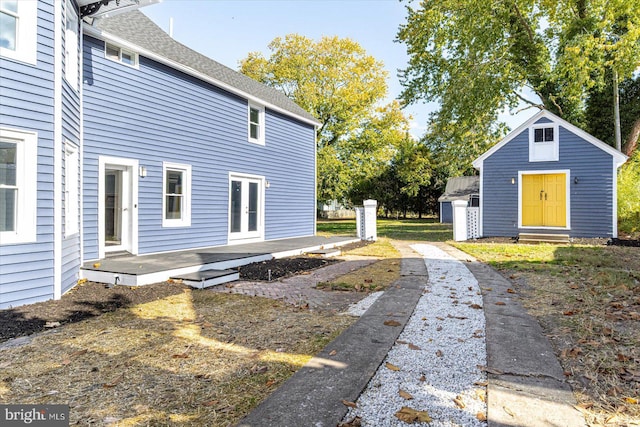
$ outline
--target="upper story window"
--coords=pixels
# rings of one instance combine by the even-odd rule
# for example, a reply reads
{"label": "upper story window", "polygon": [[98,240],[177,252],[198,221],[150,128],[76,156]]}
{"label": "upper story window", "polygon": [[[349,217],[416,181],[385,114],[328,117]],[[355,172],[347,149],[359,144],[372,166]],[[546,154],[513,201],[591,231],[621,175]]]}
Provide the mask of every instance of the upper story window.
{"label": "upper story window", "polygon": [[0,129],[0,244],[10,244],[32,242],[36,241],[37,174],[37,133],[5,129]]}
{"label": "upper story window", "polygon": [[37,55],[37,1],[2,0],[0,3],[0,56],[5,57],[36,65]]}
{"label": "upper story window", "polygon": [[191,226],[191,165],[178,164],[165,162],[163,164],[163,227],[170,227]]}
{"label": "upper story window", "polygon": [[265,126],[264,119],[265,115],[265,111],[264,107],[254,104],[249,103],[249,107],[248,112],[249,112],[248,123],[248,138],[249,142],[251,142],[263,145],[265,144],[264,132]]}
{"label": "upper story window", "polygon": [[78,15],[71,0],[66,0],[66,18],[65,41],[65,78],[72,88],[78,90],[79,66],[78,35],[79,27],[79,22]]}
{"label": "upper story window", "polygon": [[559,129],[557,125],[552,123],[544,123],[546,124],[533,125],[529,131],[529,162],[554,161],[559,161]]}
{"label": "upper story window", "polygon": [[106,58],[119,62],[132,67],[138,67],[138,55],[134,52],[120,47],[109,43],[105,43],[105,54]]}

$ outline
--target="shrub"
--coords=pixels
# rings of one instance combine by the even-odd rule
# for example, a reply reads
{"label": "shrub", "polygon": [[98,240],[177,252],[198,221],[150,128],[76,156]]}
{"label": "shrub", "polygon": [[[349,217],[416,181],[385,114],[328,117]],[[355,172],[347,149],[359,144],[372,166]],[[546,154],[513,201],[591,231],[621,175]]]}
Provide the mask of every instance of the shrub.
{"label": "shrub", "polygon": [[619,231],[625,233],[633,233],[640,232],[640,149],[635,151],[634,155],[620,168],[618,176],[618,213]]}

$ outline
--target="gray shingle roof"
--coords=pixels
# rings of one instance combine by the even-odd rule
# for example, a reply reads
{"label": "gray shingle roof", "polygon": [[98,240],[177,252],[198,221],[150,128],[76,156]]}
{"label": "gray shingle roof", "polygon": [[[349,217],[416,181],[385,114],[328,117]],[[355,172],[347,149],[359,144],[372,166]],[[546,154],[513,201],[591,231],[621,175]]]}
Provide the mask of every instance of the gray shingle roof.
{"label": "gray shingle roof", "polygon": [[458,200],[469,200],[470,195],[479,193],[479,176],[464,176],[462,177],[454,177],[448,179],[443,195],[438,198],[438,202],[444,202]]}
{"label": "gray shingle roof", "polygon": [[118,14],[94,20],[94,27],[104,32],[125,40],[137,46],[162,57],[188,67],[198,72],[272,105],[296,116],[319,123],[310,113],[303,109],[282,93],[252,79],[197,52],[178,42],[171,37],[141,12],[136,10],[131,12]]}

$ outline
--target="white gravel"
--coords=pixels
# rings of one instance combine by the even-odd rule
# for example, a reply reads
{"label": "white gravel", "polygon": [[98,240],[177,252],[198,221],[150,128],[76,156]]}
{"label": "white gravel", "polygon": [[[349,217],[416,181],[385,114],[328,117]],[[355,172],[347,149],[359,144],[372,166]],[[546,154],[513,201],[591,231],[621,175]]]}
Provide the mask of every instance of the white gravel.
{"label": "white gravel", "polygon": [[375,301],[385,292],[380,291],[376,292],[370,294],[366,297],[356,303],[350,305],[345,314],[353,316],[358,317],[362,316]]}
{"label": "white gravel", "polygon": [[[426,411],[433,421],[429,424],[421,423],[412,424],[434,427],[447,426],[486,426],[486,422],[479,420],[478,414],[486,415],[485,391],[486,373],[477,367],[486,365],[485,322],[479,286],[475,278],[463,264],[436,247],[424,244],[418,244],[411,247],[424,257],[429,277],[424,293],[399,338],[357,402],[357,408],[351,409],[343,421],[349,421],[359,415],[363,426],[408,426],[394,415],[404,406],[420,411]],[[400,396],[400,390],[409,393],[413,398],[408,400]],[[398,367],[398,371],[391,370],[386,366],[387,362]],[[457,397],[463,402],[462,408],[454,402]]]}

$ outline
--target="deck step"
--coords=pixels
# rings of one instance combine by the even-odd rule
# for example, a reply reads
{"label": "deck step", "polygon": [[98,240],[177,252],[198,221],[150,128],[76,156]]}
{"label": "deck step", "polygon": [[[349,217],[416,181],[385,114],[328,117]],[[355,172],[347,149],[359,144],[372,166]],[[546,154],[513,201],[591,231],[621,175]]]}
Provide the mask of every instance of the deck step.
{"label": "deck step", "polygon": [[184,284],[197,288],[204,288],[222,284],[237,280],[239,279],[239,272],[233,269],[217,270],[211,269],[213,270],[205,270],[187,274],[177,275],[170,278],[174,280],[180,281]]}
{"label": "deck step", "polygon": [[566,234],[552,234],[530,233],[520,233],[518,237],[518,242],[521,243],[570,243],[570,236]]}
{"label": "deck step", "polygon": [[341,256],[342,252],[339,248],[329,248],[327,249],[320,249],[308,252],[306,253],[309,255],[317,255],[326,258],[337,256]]}

